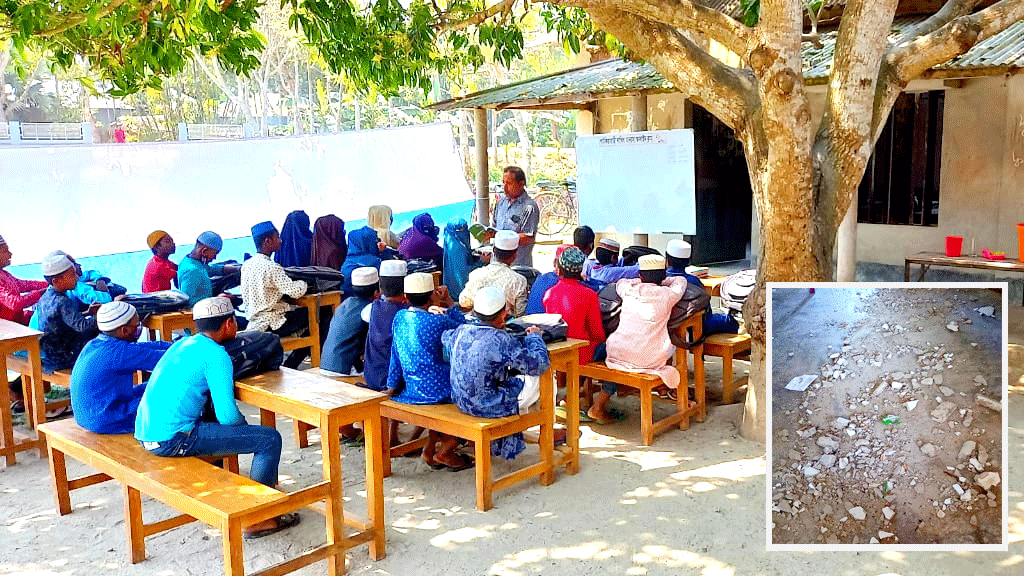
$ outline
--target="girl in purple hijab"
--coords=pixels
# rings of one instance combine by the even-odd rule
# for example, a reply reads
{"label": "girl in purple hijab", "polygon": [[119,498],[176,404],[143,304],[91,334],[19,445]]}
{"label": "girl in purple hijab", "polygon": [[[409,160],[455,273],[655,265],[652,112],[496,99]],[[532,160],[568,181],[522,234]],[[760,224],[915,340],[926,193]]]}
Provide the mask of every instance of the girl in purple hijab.
{"label": "girl in purple hijab", "polygon": [[443,250],[438,243],[440,230],[435,224],[429,213],[423,213],[413,218],[413,227],[404,236],[399,246],[399,252],[404,260],[417,259],[433,260],[440,270],[443,265]]}

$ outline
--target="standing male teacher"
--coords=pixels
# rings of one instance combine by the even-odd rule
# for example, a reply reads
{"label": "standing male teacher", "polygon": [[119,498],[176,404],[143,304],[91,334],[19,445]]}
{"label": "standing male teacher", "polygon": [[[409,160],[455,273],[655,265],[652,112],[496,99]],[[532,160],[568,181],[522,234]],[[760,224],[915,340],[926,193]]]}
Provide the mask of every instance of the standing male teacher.
{"label": "standing male teacher", "polygon": [[[519,248],[513,265],[533,267],[532,252],[540,216],[538,205],[525,191],[526,179],[524,171],[519,166],[509,166],[504,169],[503,179],[504,196],[498,200],[494,215],[494,230],[511,230],[519,235]],[[489,231],[485,239],[490,240],[494,235],[494,231]]]}

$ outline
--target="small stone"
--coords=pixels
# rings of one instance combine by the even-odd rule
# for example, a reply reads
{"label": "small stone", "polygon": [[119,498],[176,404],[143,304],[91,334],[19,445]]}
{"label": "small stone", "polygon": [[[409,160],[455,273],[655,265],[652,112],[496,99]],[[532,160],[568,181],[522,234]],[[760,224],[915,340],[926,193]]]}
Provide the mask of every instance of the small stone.
{"label": "small stone", "polygon": [[958,455],[958,460],[962,460],[972,455],[976,447],[976,443],[971,440],[967,440],[963,445]]}
{"label": "small stone", "polygon": [[926,455],[931,457],[935,456],[938,450],[935,446],[930,443],[927,443],[920,447],[921,452]]}
{"label": "small stone", "polygon": [[979,472],[983,470],[983,467],[977,459],[972,457],[969,461],[970,466],[974,468],[975,470]]}
{"label": "small stone", "polygon": [[794,356],[794,352],[789,352],[788,355],[789,357],[793,357]]}
{"label": "small stone", "polygon": [[941,374],[937,374],[933,376],[934,384],[939,385],[943,384],[943,377]]}
{"label": "small stone", "polygon": [[834,449],[838,448],[839,444],[836,440],[826,436],[822,436],[817,439],[817,445],[823,448],[828,449]]}
{"label": "small stone", "polygon": [[936,514],[939,519],[940,517],[940,519],[945,517],[945,513],[941,510],[938,510]]}
{"label": "small stone", "polygon": [[956,322],[952,322],[948,324],[947,323],[946,328],[949,330],[953,332],[958,332],[959,330],[958,324]]}
{"label": "small stone", "polygon": [[954,391],[946,386],[942,386],[939,388],[941,393],[945,396],[949,396],[953,395]]}
{"label": "small stone", "polygon": [[880,542],[874,537],[872,537],[869,542],[871,544],[879,544]]}
{"label": "small stone", "polygon": [[819,474],[819,470],[811,466],[806,466],[803,470],[804,475],[807,477],[813,477]]}
{"label": "small stone", "polygon": [[981,466],[982,467],[986,466],[988,461],[988,454],[986,449],[982,444],[977,445],[978,455],[977,459]]}
{"label": "small stone", "polygon": [[894,511],[887,507],[883,507],[882,512],[886,520],[891,520],[894,515]]}
{"label": "small stone", "polygon": [[894,533],[879,530],[878,534],[878,538],[881,540],[894,536]]}
{"label": "small stone", "polygon": [[975,482],[980,486],[987,491],[996,486],[1000,483],[1000,478],[998,473],[990,471],[988,472],[984,472],[975,476]]}
{"label": "small stone", "polygon": [[858,506],[853,508],[849,509],[849,512],[852,517],[857,520],[865,520],[866,514],[862,507]]}
{"label": "small stone", "polygon": [[924,379],[920,382],[924,385],[928,386],[932,385],[934,381],[933,378],[929,377]]}
{"label": "small stone", "polygon": [[931,417],[933,421],[941,423],[946,421],[949,416],[956,407],[955,403],[942,401],[936,409],[931,412]]}
{"label": "small stone", "polygon": [[953,487],[954,491],[956,491],[958,495],[962,495],[964,494],[964,490],[959,484],[955,484],[951,487]]}
{"label": "small stone", "polygon": [[918,405],[919,401],[920,400],[913,400],[904,403],[905,408],[909,411],[913,411],[916,406]]}
{"label": "small stone", "polygon": [[979,523],[976,515],[972,515],[970,519],[970,524],[976,527],[979,526]]}
{"label": "small stone", "polygon": [[960,496],[960,500],[964,502],[968,502],[972,499],[973,495],[971,489],[970,491],[969,489],[964,491],[964,493]]}
{"label": "small stone", "polygon": [[836,462],[836,456],[833,454],[827,454],[820,457],[818,463],[823,468],[829,468],[833,466]]}
{"label": "small stone", "polygon": [[986,385],[987,384],[987,380],[982,376],[981,375],[977,375],[974,379],[974,381],[977,385],[982,386]]}
{"label": "small stone", "polygon": [[983,316],[994,317],[994,307],[990,306],[985,306],[977,309],[978,313]]}
{"label": "small stone", "polygon": [[849,460],[845,457],[841,457],[838,461],[838,465],[841,470],[846,469],[849,464]]}
{"label": "small stone", "polygon": [[835,421],[839,428],[843,428],[847,426],[850,422],[850,420],[846,418],[842,417],[838,417]]}

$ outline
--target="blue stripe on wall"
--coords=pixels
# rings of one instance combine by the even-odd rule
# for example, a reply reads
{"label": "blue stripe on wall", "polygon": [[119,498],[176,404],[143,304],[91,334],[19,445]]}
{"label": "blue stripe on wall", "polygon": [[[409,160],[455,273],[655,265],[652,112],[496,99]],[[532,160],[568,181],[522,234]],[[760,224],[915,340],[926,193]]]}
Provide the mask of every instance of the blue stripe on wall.
{"label": "blue stripe on wall", "polygon": [[[77,258],[84,270],[95,270],[127,288],[129,292],[140,292],[144,268],[152,256],[152,251],[141,251]],[[430,213],[436,223],[443,231],[445,223],[452,218],[461,217],[469,221],[476,200],[469,200],[462,202],[421,210],[395,214],[392,229],[397,233],[410,227],[415,216],[425,211]],[[224,239],[224,247],[216,260],[233,259],[242,262],[245,253],[255,253],[251,237]],[[16,277],[24,279],[42,279],[38,262],[8,267],[5,269]],[[178,243],[176,253],[171,259],[176,262],[185,257],[194,247],[194,243],[184,244]],[[366,225],[366,219],[345,222],[346,232],[350,232]],[[55,246],[54,249],[61,249],[74,256],[73,246]],[[18,239],[7,238],[8,243],[14,244],[13,251],[17,250]],[[169,230],[173,238],[173,230]],[[310,217],[314,222],[316,217]]]}

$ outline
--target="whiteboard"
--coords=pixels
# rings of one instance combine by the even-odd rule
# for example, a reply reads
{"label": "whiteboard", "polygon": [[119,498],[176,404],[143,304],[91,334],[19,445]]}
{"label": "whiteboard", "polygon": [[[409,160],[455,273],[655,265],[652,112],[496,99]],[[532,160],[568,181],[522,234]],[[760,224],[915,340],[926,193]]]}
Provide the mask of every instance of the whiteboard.
{"label": "whiteboard", "polygon": [[694,151],[693,131],[689,129],[667,130],[582,136],[576,139],[577,165],[577,182],[580,222],[599,232],[618,233],[669,233],[696,234]]}
{"label": "whiteboard", "polygon": [[253,224],[270,219],[280,227],[286,214],[302,208],[313,219],[333,212],[345,221],[365,219],[369,205],[388,204],[395,214],[472,200],[450,124],[438,124],[325,135],[228,141],[125,144],[0,147],[0,196],[5,200],[0,233],[13,247],[15,264],[37,262],[48,252],[59,248],[80,257],[147,250],[146,236],[155,229],[164,229],[181,244],[188,243],[204,230],[214,230],[224,238],[247,237]]}

